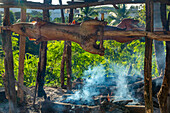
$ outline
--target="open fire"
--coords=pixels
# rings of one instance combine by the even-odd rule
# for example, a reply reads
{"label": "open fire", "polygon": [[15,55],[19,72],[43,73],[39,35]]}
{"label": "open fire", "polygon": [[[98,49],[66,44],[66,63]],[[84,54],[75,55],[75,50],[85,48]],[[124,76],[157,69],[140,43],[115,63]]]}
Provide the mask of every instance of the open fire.
{"label": "open fire", "polygon": [[[130,113],[129,108],[126,106],[131,105],[145,105],[140,101],[145,99],[143,99],[143,97],[142,92],[138,94],[139,88],[142,85],[138,85],[139,87],[137,88],[138,90],[135,90],[136,87],[132,85],[143,80],[142,76],[140,76],[138,72],[135,76],[127,75],[128,71],[125,67],[118,65],[112,65],[114,70],[114,72],[111,77],[106,77],[105,70],[104,66],[100,65],[101,66],[94,67],[93,69],[89,68],[88,70],[84,72],[84,78],[75,80],[74,86],[75,90],[70,94],[64,94],[60,100],[53,103],[52,108],[56,110],[53,111],[68,112],[72,113],[79,112],[87,112],[92,113],[90,112],[103,113],[107,112],[116,113]],[[135,107],[136,110],[138,108],[143,110],[137,110],[140,112],[134,112],[137,113],[143,113],[140,111],[144,111],[144,106],[140,107]],[[135,97],[135,96],[140,98],[136,99]]]}

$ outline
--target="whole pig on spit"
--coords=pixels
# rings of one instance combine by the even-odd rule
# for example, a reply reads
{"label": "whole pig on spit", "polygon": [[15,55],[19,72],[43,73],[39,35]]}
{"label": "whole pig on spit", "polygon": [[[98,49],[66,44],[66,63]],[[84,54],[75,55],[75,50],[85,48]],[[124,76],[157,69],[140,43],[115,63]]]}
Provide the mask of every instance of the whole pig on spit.
{"label": "whole pig on spit", "polygon": [[[7,29],[17,33],[21,35],[26,36],[32,39],[33,39],[37,40],[34,42],[38,43],[42,41],[56,40],[60,40],[71,41],[78,43],[84,50],[93,54],[98,54],[102,56],[104,55],[104,48],[100,48],[100,46],[96,44],[96,41],[100,40],[100,36],[97,34],[101,31],[100,30],[102,26],[104,28],[104,32],[109,30],[110,31],[125,31],[128,27],[129,26],[133,26],[131,30],[135,29],[136,30],[134,26],[138,23],[137,22],[135,23],[132,22],[132,23],[127,22],[126,24],[123,24],[127,21],[122,21],[121,26],[119,25],[121,27],[114,27],[105,25],[107,24],[107,23],[103,21],[95,20],[88,20],[84,22],[79,25],[71,25],[55,23],[47,22],[40,20],[30,23],[23,22],[11,25]],[[122,43],[128,42],[140,38],[136,37],[132,38],[133,37],[119,36],[103,36],[103,40],[115,40]]]}

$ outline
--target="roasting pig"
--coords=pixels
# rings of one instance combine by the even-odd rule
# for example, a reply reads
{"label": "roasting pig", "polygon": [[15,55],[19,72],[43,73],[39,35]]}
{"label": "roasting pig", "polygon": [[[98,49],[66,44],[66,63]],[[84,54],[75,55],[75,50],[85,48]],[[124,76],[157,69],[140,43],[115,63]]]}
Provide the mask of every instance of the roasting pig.
{"label": "roasting pig", "polygon": [[[116,31],[122,31],[126,30],[127,25],[124,25],[125,27],[126,28],[122,27],[123,25],[119,28],[118,27],[106,26],[106,22],[97,20],[88,20],[84,22],[79,25],[71,25],[55,23],[47,22],[40,20],[35,22],[29,23],[23,22],[14,24],[8,27],[8,30],[10,30],[24,36],[26,36],[30,38],[35,39],[37,43],[42,42],[40,41],[59,40],[72,41],[77,43],[86,51],[95,54],[104,55],[104,48],[100,48],[100,46],[95,43],[97,42],[95,41],[100,40],[100,35],[99,37],[98,33],[103,26],[104,30],[105,31],[109,30]],[[113,36],[107,37],[109,36],[103,36],[103,40],[108,39],[115,40],[119,42],[126,42],[131,41],[138,38]]]}

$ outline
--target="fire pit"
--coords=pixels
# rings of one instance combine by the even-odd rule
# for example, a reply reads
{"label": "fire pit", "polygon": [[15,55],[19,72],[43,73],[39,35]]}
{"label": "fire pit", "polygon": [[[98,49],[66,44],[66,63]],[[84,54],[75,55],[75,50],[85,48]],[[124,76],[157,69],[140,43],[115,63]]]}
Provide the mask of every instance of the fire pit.
{"label": "fire pit", "polygon": [[[85,72],[86,74],[86,78],[83,78],[83,81],[79,80],[76,80],[79,82],[77,86],[75,85],[78,89],[74,89],[72,94],[66,94],[66,93],[61,96],[60,95],[60,99],[49,101],[47,100],[40,105],[42,105],[41,109],[42,113],[49,113],[47,112],[54,113],[58,112],[65,113],[81,113],[79,112],[88,113],[143,113],[145,112],[145,108],[143,103],[143,96],[138,96],[143,93],[142,89],[141,89],[139,93],[138,89],[143,87],[140,87],[143,82],[144,81],[136,81],[138,80],[137,78],[135,82],[135,76],[128,76],[121,73],[117,73],[120,75],[112,78],[106,79],[105,76],[105,71],[102,66],[100,66],[89,70]],[[128,82],[127,81],[127,77],[129,77],[128,79],[132,80],[134,81]],[[134,94],[138,95],[136,100],[134,97]],[[158,111],[160,109],[158,108],[154,108]],[[138,86],[137,89],[136,88],[135,86]]]}

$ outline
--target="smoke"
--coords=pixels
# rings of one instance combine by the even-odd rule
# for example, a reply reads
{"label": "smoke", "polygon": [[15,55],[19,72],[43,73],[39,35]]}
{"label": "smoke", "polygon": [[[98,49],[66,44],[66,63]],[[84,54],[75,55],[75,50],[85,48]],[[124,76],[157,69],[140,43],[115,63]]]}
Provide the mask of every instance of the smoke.
{"label": "smoke", "polygon": [[67,101],[73,100],[78,101],[86,102],[88,104],[92,102],[93,101],[93,97],[98,95],[100,94],[99,90],[96,89],[96,85],[97,86],[104,83],[105,81],[104,77],[105,73],[105,70],[103,66],[101,65],[100,65],[96,67],[95,66],[92,70],[90,66],[89,69],[86,71],[84,73],[85,76],[84,85],[82,89],[76,92],[75,93],[75,94],[67,98]]}
{"label": "smoke", "polygon": [[[110,65],[112,73],[114,72],[115,73],[110,75],[113,77],[108,77],[106,80],[106,70],[104,66],[102,65],[97,66],[93,68],[89,67],[84,73],[84,86],[79,90],[75,92],[72,96],[68,97],[67,98],[64,102],[68,102],[74,104],[84,104],[93,105],[94,103],[93,97],[96,96],[100,95],[102,93],[100,89],[97,88],[97,86],[104,86],[109,87],[108,89],[112,91],[115,96],[114,100],[132,100],[136,101],[136,99],[132,96],[133,90],[130,88],[129,90],[128,84],[129,80],[132,81],[136,82],[139,76],[135,76],[127,75],[129,70],[128,68],[119,64],[114,64]],[[115,82],[115,86],[112,87],[112,86]],[[137,72],[136,71],[135,69],[133,73]],[[114,89],[116,86],[117,90]],[[107,80],[108,80],[110,81],[108,82]]]}
{"label": "smoke", "polygon": [[118,75],[117,79],[115,80],[117,85],[117,91],[115,93],[115,98],[116,96],[115,100],[128,100],[132,99],[133,100],[132,96],[130,95],[132,95],[129,91],[128,87],[126,86],[128,85],[127,80],[127,76],[130,76],[126,74],[128,73],[128,69],[126,67],[119,64],[114,64],[113,67],[116,75]]}

